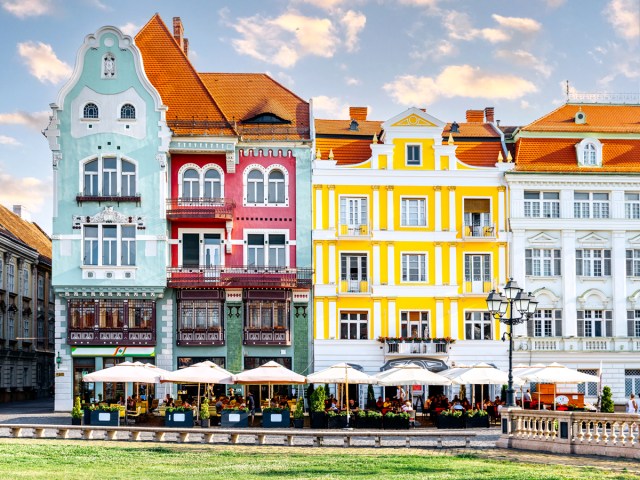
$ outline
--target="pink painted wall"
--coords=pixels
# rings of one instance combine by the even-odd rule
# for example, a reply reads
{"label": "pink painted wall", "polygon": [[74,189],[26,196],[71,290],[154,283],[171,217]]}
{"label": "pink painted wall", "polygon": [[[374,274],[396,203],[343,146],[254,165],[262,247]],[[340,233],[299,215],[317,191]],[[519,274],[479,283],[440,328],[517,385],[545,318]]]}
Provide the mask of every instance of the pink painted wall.
{"label": "pink painted wall", "polygon": [[[273,229],[288,230],[289,242],[296,240],[296,184],[295,157],[282,155],[279,151],[265,150],[259,151],[257,156],[240,154],[240,163],[236,165],[236,173],[227,173],[225,154],[172,154],[171,161],[170,198],[177,198],[179,194],[179,182],[178,173],[181,167],[188,163],[192,163],[202,167],[212,163],[221,167],[225,173],[224,178],[224,197],[235,201],[232,240],[244,240],[244,229]],[[288,189],[286,193],[289,200],[289,207],[261,207],[243,206],[243,175],[246,168],[254,164],[266,167],[276,164],[282,165],[288,171]],[[225,228],[227,221],[218,219],[197,220],[183,219],[171,222],[171,239],[178,239],[178,228]],[[225,254],[225,265],[241,265],[245,263],[243,245],[233,245],[231,254]],[[178,245],[171,245],[171,266],[179,266]],[[290,244],[289,249],[290,267],[296,267],[296,247]],[[265,182],[265,192],[267,187]]]}

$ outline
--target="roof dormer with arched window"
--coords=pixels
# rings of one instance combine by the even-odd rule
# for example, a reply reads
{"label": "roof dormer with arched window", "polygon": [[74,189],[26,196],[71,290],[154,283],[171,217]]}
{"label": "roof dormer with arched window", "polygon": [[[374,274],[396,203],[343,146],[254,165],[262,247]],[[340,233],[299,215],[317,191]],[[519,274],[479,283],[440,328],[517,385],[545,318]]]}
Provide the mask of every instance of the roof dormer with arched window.
{"label": "roof dormer with arched window", "polygon": [[603,145],[597,138],[585,138],[576,145],[577,161],[578,165],[584,167],[602,167],[602,153]]}

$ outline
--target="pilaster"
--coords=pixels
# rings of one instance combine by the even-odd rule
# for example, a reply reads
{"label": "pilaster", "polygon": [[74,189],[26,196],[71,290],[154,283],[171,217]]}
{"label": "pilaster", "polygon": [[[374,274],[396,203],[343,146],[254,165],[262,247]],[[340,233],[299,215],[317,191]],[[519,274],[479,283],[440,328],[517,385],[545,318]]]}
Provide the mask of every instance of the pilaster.
{"label": "pilaster", "polygon": [[227,355],[227,362],[226,369],[233,373],[241,372],[244,368],[243,361],[243,314],[242,293],[242,289],[226,289],[225,318],[225,324]]}
{"label": "pilaster", "polygon": [[576,284],[577,280],[576,275],[576,258],[575,253],[576,243],[574,230],[563,230],[561,234],[562,236],[562,274],[563,298],[564,302],[563,315],[564,325],[563,336],[568,337],[577,336],[577,327]]}

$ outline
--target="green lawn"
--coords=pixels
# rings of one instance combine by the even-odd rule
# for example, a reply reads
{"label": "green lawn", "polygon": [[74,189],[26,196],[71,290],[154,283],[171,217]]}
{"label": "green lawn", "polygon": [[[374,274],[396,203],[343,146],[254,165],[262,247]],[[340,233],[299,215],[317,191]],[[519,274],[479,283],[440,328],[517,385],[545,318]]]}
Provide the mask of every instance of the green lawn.
{"label": "green lawn", "polygon": [[0,479],[39,478],[50,480],[59,479],[110,479],[125,478],[129,480],[208,479],[315,479],[440,479],[581,479],[614,479],[639,478],[633,474],[612,473],[598,469],[550,465],[515,463],[477,458],[472,454],[456,455],[417,449],[386,449],[291,448],[269,447],[133,444],[86,442],[21,440],[2,439],[0,443]]}

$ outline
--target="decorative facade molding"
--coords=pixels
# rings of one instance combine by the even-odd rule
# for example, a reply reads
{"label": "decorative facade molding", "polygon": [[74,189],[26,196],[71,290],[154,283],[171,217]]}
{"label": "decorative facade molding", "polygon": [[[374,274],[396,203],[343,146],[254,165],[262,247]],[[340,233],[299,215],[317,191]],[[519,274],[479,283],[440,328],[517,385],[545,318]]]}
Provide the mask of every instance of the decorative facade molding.
{"label": "decorative facade molding", "polygon": [[92,216],[74,215],[73,218],[73,229],[80,229],[83,224],[136,224],[137,229],[145,229],[144,218],[143,216],[135,216],[123,214],[114,210],[114,207],[105,207],[104,210]]}

